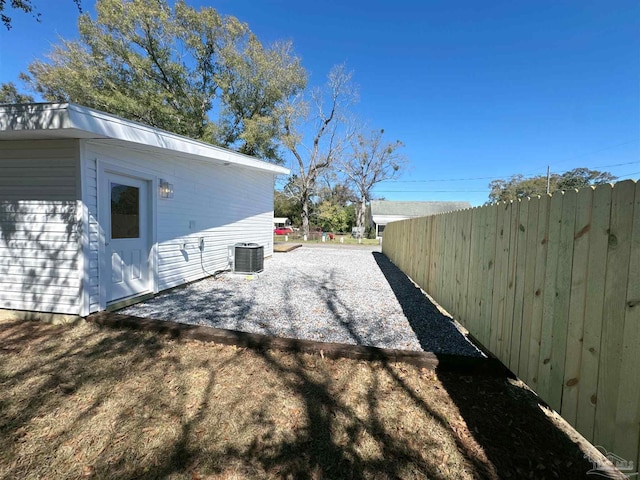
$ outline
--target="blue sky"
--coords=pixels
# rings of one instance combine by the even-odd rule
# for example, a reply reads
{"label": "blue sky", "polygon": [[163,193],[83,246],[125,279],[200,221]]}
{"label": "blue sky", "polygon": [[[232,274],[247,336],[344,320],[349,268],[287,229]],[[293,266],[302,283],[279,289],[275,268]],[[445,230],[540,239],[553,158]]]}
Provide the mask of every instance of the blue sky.
{"label": "blue sky", "polygon": [[[390,200],[467,200],[476,206],[487,201],[489,180],[517,174],[544,174],[548,164],[555,173],[580,166],[608,170],[622,178],[640,178],[640,4],[637,0],[579,1],[404,1],[345,1],[304,2],[288,0],[226,0],[207,2],[191,0],[192,6],[209,5],[245,21],[263,42],[290,40],[311,76],[311,84],[321,84],[332,65],[346,61],[361,92],[355,113],[372,128],[384,128],[389,140],[402,139],[411,166],[398,181],[381,183],[374,191]],[[8,32],[0,28],[0,82],[14,81],[32,60],[43,56],[60,35],[72,39],[76,34],[77,11],[71,0],[35,1],[42,16],[41,24],[25,14],[13,13],[14,27]],[[90,12],[93,1],[83,0],[83,7]]]}

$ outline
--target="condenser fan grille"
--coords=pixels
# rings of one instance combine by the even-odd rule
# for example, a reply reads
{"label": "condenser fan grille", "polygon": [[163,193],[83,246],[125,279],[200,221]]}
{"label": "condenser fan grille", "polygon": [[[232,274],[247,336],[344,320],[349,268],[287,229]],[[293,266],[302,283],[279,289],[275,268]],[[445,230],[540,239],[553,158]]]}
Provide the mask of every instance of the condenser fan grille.
{"label": "condenser fan grille", "polygon": [[254,243],[237,243],[234,247],[234,273],[258,273],[263,271],[264,267],[264,247]]}

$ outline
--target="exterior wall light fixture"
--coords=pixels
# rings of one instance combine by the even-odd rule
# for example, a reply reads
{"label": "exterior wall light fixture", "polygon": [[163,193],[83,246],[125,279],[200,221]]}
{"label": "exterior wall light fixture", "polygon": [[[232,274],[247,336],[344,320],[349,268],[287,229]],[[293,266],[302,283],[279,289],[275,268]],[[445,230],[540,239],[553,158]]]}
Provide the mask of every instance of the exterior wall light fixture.
{"label": "exterior wall light fixture", "polygon": [[160,179],[159,181],[159,185],[160,197],[165,199],[169,199],[173,198],[174,194],[174,188],[173,184],[168,183],[166,180]]}

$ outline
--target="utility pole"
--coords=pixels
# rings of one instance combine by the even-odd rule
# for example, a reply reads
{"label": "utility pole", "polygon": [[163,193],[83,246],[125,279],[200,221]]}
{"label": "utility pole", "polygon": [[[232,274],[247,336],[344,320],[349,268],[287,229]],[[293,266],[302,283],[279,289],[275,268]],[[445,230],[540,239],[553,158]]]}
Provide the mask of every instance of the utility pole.
{"label": "utility pole", "polygon": [[547,177],[546,190],[547,196],[550,192],[550,167],[548,164],[547,171]]}

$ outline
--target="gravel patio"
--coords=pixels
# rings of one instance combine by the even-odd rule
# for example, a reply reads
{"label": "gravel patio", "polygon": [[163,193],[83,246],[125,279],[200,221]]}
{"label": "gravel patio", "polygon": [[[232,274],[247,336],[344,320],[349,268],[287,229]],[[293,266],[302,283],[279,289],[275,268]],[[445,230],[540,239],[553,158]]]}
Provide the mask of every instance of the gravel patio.
{"label": "gravel patio", "polygon": [[120,313],[163,320],[293,338],[439,353],[482,357],[481,352],[462,334],[451,320],[440,312],[416,286],[380,252],[378,248],[334,246],[302,246],[288,253],[277,253],[265,262],[265,272],[252,276],[225,273],[217,278],[211,277],[162,294],[148,301],[123,309]]}

